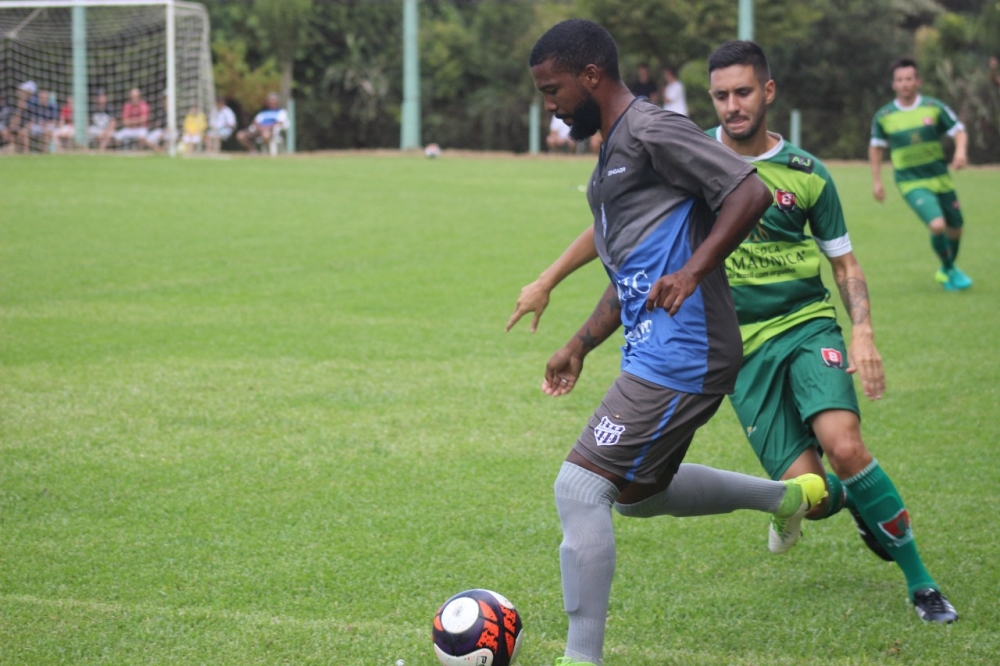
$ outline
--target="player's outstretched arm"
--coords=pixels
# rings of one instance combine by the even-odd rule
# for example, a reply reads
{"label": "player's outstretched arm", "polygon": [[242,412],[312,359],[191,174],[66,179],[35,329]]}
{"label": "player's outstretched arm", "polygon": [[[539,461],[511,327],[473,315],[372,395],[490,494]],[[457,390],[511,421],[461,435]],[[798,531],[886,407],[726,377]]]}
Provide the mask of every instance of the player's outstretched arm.
{"label": "player's outstretched arm", "polygon": [[722,263],[747,236],[773,201],[771,192],[754,173],[747,177],[724,199],[715,222],[710,233],[681,269],[658,279],[653,285],[647,298],[646,309],[650,311],[658,307],[666,309],[671,317],[675,315],[686,298],[694,292],[701,280]]}
{"label": "player's outstretched arm", "polygon": [[605,291],[590,317],[571,340],[553,354],[547,364],[544,379],[541,387],[544,392],[554,397],[570,392],[573,388],[582,371],[584,357],[605,340],[621,325],[621,305],[614,285],[610,284]]}
{"label": "player's outstretched arm", "polygon": [[873,186],[872,190],[874,198],[881,203],[884,199],[884,187],[881,180],[881,166],[883,158],[883,149],[879,146],[869,146],[869,161],[873,179]]}
{"label": "player's outstretched arm", "polygon": [[566,277],[579,268],[595,259],[597,255],[593,240],[593,227],[589,225],[555,262],[542,272],[538,279],[522,288],[514,310],[504,330],[508,331],[528,312],[535,312],[530,328],[532,334],[536,331],[540,319],[549,301],[550,292]]}
{"label": "player's outstretched arm", "polygon": [[882,360],[875,346],[870,315],[870,302],[866,281],[862,270],[852,251],[844,255],[829,258],[842,301],[851,320],[852,327],[850,344],[848,348],[849,374],[859,373],[865,395],[873,401],[881,398],[885,390],[885,378]]}

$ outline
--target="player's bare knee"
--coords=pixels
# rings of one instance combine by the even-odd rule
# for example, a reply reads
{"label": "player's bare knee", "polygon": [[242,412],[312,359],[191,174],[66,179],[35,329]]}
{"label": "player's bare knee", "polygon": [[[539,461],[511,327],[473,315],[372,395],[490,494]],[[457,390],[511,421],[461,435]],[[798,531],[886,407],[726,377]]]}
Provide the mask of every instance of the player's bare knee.
{"label": "player's bare knee", "polygon": [[855,474],[864,469],[872,460],[872,456],[860,438],[846,437],[836,442],[824,447],[830,464],[834,471],[841,478]]}
{"label": "player's bare knee", "polygon": [[931,233],[937,235],[945,233],[946,229],[945,221],[943,217],[939,217],[934,219],[929,222],[928,227]]}

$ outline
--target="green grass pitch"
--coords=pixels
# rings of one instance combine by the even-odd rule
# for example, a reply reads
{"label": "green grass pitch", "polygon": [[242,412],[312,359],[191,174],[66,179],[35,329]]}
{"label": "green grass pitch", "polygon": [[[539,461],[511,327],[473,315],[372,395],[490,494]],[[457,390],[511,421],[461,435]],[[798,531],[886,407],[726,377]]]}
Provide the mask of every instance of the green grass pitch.
{"label": "green grass pitch", "polygon": [[[589,313],[606,280],[594,265],[559,287],[537,333],[502,331],[519,291],[589,222],[582,186],[593,164],[583,159],[342,155],[302,158],[213,160],[76,156],[0,158],[0,664],[334,664],[338,666],[434,666],[429,624],[439,603],[466,587],[495,588],[519,606],[526,632],[522,666],[550,665],[565,644],[557,549],[561,536],[550,488],[562,459],[617,370],[617,339],[592,354],[576,392],[555,401],[539,391],[544,362]],[[866,165],[833,165],[857,253],[868,275],[877,340],[889,374],[885,399],[863,405],[865,440],[902,490],[924,559],[963,617],[954,627],[923,626],[906,603],[902,574],[865,551],[847,514],[808,527],[803,541],[785,557],[768,555],[764,514],[641,521],[615,518],[619,553],[607,638],[607,666],[758,664],[995,664],[1000,657],[1000,521],[997,517],[1000,398],[1000,229],[996,207],[1000,170],[967,170],[956,175],[967,224],[959,265],[977,281],[969,293],[947,294],[932,280],[936,265],[924,230],[893,190],[881,207],[872,200]],[[727,404],[696,439],[688,460],[763,476]]]}

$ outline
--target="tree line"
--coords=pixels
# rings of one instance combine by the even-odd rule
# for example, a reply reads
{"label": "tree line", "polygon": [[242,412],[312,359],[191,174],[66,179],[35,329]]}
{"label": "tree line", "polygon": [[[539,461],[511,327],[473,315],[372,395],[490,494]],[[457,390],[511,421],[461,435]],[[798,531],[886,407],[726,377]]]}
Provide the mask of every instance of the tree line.
{"label": "tree line", "polygon": [[[969,129],[971,162],[1000,162],[1000,88],[989,72],[989,57],[1000,55],[1000,2],[987,0],[755,0],[755,39],[768,53],[778,90],[770,124],[786,134],[791,109],[801,111],[803,147],[826,158],[864,159],[873,113],[892,97],[889,66],[900,55],[911,55],[920,63],[924,94],[941,98],[958,113]],[[675,67],[686,87],[691,116],[703,128],[717,124],[707,92],[707,55],[716,45],[737,35],[737,0],[419,0],[422,138],[449,148],[525,152],[529,145],[529,105],[538,100],[526,61],[534,41],[555,22],[572,17],[590,18],[606,26],[619,44],[623,78],[630,81],[639,63],[648,63],[653,73],[663,66]],[[398,147],[402,96],[402,0],[204,0],[212,21],[213,68],[218,92],[234,102],[245,122],[263,103],[268,91],[275,90],[296,102],[297,144],[301,150]]]}

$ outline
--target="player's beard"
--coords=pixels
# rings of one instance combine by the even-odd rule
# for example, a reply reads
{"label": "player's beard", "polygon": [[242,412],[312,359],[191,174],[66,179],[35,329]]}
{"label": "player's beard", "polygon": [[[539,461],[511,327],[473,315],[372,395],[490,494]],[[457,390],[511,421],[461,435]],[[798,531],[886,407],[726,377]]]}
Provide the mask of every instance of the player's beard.
{"label": "player's beard", "polygon": [[601,110],[593,96],[586,92],[584,99],[573,111],[571,115],[572,121],[570,128],[570,138],[577,142],[584,141],[598,132],[601,128]]}
{"label": "player's beard", "polygon": [[759,112],[748,127],[739,133],[735,133],[729,129],[726,123],[722,124],[723,129],[732,141],[744,141],[749,139],[757,134],[767,115],[763,112]]}

